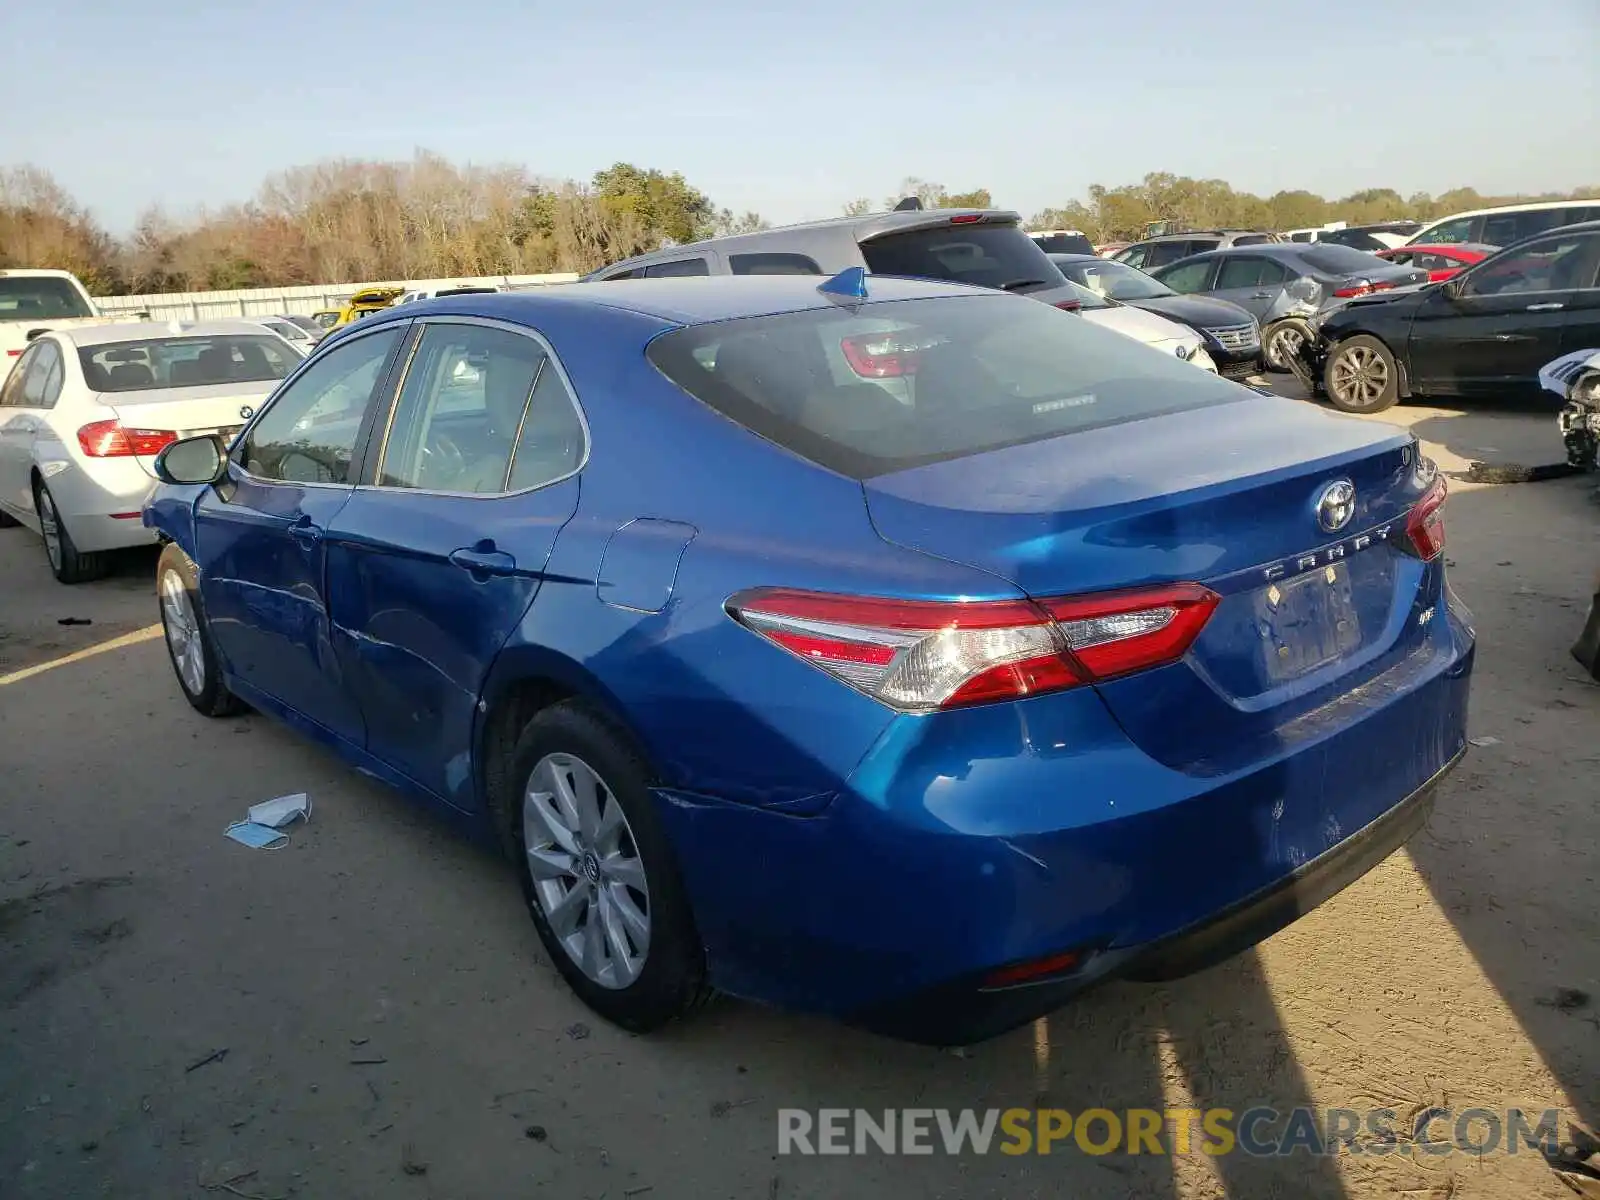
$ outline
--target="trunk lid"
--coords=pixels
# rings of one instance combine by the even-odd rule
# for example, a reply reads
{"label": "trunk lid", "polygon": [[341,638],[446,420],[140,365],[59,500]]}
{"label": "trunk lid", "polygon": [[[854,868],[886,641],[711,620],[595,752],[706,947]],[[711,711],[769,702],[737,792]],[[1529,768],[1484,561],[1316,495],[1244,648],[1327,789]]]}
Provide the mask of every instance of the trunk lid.
{"label": "trunk lid", "polygon": [[[206,434],[218,434],[228,444],[277,385],[277,380],[257,383],[240,383],[100,393],[99,402],[113,411],[123,428],[173,433],[177,439]],[[138,460],[147,473],[153,474],[154,457],[141,455]]]}
{"label": "trunk lid", "polygon": [[[1413,438],[1392,426],[1333,416],[1293,401],[1253,396],[1240,402],[1083,431],[868,479],[864,484],[871,519],[885,540],[992,572],[1036,597],[1069,595],[1168,582],[1202,582],[1222,599],[1183,662],[1099,685],[1101,694],[1131,737],[1153,756],[1181,769],[1216,771],[1256,753],[1337,688],[1345,690],[1413,647],[1415,632],[1403,617],[1439,589],[1432,567],[1396,549],[1408,512],[1426,489]],[[1318,523],[1324,490],[1342,481],[1353,487],[1352,515],[1333,531]],[[1192,725],[1209,726],[1207,737],[1195,737]]]}

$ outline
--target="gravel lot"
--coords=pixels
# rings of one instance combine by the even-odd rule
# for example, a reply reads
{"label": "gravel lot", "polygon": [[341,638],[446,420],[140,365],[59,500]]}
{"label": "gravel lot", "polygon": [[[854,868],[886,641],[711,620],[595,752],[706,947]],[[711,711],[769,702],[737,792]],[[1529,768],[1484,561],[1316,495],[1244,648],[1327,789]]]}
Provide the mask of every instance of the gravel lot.
{"label": "gravel lot", "polygon": [[[1567,658],[1600,558],[1592,480],[1496,487],[1455,484],[1448,521],[1454,585],[1478,616],[1481,644],[1472,721],[1479,745],[1443,791],[1431,827],[1366,878],[1256,951],[1170,987],[1110,986],[1032,1027],[955,1056],[728,1001],[668,1035],[640,1040],[600,1023],[571,998],[543,957],[509,869],[431,817],[260,716],[208,722],[183,704],[157,636],[149,554],[131,555],[116,578],[71,590],[53,584],[35,538],[14,528],[0,538],[0,1197],[607,1197],[619,1200],[958,1197],[1565,1197],[1574,1194],[1538,1155],[1247,1158],[1086,1156],[1070,1146],[1049,1157],[777,1157],[778,1107],[1227,1107],[1562,1108],[1593,1127],[1600,1116],[1600,921],[1596,915],[1600,694]],[[1413,425],[1446,469],[1472,460],[1554,462],[1560,448],[1549,416],[1406,408],[1389,417]],[[280,852],[251,852],[221,836],[250,803],[299,789],[313,794],[314,817]]]}

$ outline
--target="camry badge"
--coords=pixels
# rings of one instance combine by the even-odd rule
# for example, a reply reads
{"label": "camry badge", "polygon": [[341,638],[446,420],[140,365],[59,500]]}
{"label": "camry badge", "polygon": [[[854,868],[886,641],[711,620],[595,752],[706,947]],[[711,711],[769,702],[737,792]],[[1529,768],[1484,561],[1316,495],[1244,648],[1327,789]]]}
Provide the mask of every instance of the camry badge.
{"label": "camry badge", "polygon": [[1331,533],[1337,532],[1347,526],[1353,518],[1355,510],[1355,489],[1349,480],[1339,480],[1326,486],[1317,499],[1316,513],[1319,526],[1324,532]]}

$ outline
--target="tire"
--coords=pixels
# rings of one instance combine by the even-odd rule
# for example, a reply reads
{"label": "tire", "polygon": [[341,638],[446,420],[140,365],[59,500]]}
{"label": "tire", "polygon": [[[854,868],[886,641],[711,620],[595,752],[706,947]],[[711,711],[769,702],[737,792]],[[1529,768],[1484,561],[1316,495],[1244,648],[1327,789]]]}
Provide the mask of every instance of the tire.
{"label": "tire", "polygon": [[1571,654],[1597,682],[1600,682],[1600,591],[1597,591],[1592,600],[1586,623],[1577,641],[1571,649]]}
{"label": "tire", "polygon": [[85,553],[78,550],[46,484],[36,479],[34,486],[35,506],[39,519],[44,547],[52,575],[62,584],[73,585],[98,579],[106,573],[108,566],[108,556],[103,553]]}
{"label": "tire", "polygon": [[1262,340],[1263,366],[1269,371],[1277,373],[1288,373],[1292,371],[1291,361],[1301,344],[1314,338],[1314,333],[1306,322],[1298,318],[1287,318],[1271,324],[1264,332]]}
{"label": "tire", "polygon": [[222,678],[218,657],[202,607],[195,564],[176,544],[169,543],[163,549],[157,563],[156,576],[158,605],[170,661],[181,690],[192,707],[205,716],[217,718],[233,715],[245,707],[227,688]]}
{"label": "tire", "polygon": [[1324,384],[1329,402],[1340,411],[1359,414],[1377,413],[1392,407],[1399,398],[1399,367],[1390,349],[1378,338],[1362,334],[1342,341],[1330,349],[1324,369]]}
{"label": "tire", "polygon": [[[527,723],[510,753],[510,769],[500,775],[511,794],[493,798],[495,811],[508,821],[526,901],[539,936],[558,971],[581,1000],[604,1019],[635,1033],[651,1032],[705,1005],[712,993],[706,982],[705,954],[671,848],[650,796],[651,773],[643,758],[612,723],[581,701],[564,701],[542,710]],[[573,820],[590,777],[597,783],[589,819]],[[562,779],[579,804],[563,804],[560,788]],[[643,950],[638,936],[640,916],[644,922]]]}

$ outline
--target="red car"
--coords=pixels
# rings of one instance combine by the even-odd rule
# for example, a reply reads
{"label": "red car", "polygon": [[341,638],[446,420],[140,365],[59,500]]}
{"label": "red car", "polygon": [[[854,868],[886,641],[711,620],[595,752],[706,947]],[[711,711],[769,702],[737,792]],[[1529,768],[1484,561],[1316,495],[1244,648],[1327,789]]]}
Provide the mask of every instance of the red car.
{"label": "red car", "polygon": [[1499,247],[1469,243],[1407,245],[1375,252],[1377,256],[1398,265],[1407,265],[1428,271],[1431,282],[1447,280],[1496,251]]}

